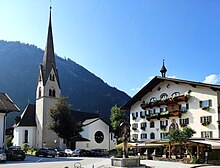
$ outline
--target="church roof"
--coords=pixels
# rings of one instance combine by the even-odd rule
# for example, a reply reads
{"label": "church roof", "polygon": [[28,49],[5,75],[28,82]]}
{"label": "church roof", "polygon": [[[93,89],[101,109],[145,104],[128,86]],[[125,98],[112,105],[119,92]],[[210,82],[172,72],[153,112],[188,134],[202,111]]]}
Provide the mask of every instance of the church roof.
{"label": "church roof", "polygon": [[24,111],[23,112],[21,116],[20,122],[16,125],[18,126],[36,126],[35,115],[36,114],[35,110],[36,106],[33,104],[28,104]]}
{"label": "church roof", "polygon": [[84,127],[86,125],[88,125],[100,119],[98,118],[94,118],[92,119],[88,119],[83,122]]}
{"label": "church roof", "polygon": [[19,112],[20,110],[17,106],[10,98],[6,93],[0,93],[0,113],[16,112]]}
{"label": "church roof", "polygon": [[181,83],[183,84],[187,84],[193,87],[201,86],[202,87],[206,87],[212,89],[214,91],[220,91],[220,85],[207,84],[205,83],[191,81],[178,79],[173,78],[169,78],[157,76],[156,76],[147,84],[136,94],[123,106],[120,108],[123,110],[129,110],[133,104],[134,105],[137,101],[141,101],[141,98],[144,96],[160,83],[166,81],[168,81],[173,82],[177,84]]}
{"label": "church roof", "polygon": [[100,118],[99,114],[95,113],[84,112],[80,111],[76,111],[72,110],[72,112],[77,121],[79,122],[79,121],[83,123],[85,120],[91,119],[95,119]]}
{"label": "church roof", "polygon": [[54,69],[55,75],[59,86],[60,88],[59,75],[58,77],[58,72],[56,68],[55,56],[54,51],[53,36],[52,31],[51,14],[51,9],[50,7],[49,23],[48,28],[48,32],[46,46],[45,48],[43,60],[40,66],[41,72],[42,72],[43,80],[43,84],[45,85],[52,69]]}

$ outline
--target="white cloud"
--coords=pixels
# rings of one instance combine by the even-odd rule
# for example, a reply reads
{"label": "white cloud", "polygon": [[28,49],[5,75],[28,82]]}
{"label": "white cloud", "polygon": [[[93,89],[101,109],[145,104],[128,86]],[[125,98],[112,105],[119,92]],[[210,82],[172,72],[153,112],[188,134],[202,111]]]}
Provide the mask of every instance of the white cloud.
{"label": "white cloud", "polygon": [[136,91],[140,90],[140,88],[132,88],[131,91]]}
{"label": "white cloud", "polygon": [[212,84],[217,84],[220,80],[220,75],[212,74],[207,76],[206,76],[204,81],[202,82]]}
{"label": "white cloud", "polygon": [[176,76],[172,75],[174,76],[168,76],[168,78],[176,78]]}

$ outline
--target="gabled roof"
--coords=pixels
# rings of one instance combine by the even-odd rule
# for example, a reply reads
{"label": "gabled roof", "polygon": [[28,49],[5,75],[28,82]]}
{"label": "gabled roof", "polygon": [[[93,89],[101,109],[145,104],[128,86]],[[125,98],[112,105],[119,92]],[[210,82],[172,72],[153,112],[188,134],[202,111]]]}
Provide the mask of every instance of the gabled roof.
{"label": "gabled roof", "polygon": [[108,125],[110,124],[107,122],[102,118],[100,116],[98,113],[80,112],[82,111],[72,111],[73,114],[76,119],[76,121],[83,123],[83,126],[88,125],[100,119],[101,120]]}
{"label": "gabled roof", "polygon": [[220,85],[206,84],[206,83],[190,81],[186,80],[177,79],[173,78],[169,78],[157,76],[156,76],[147,84],[136,94],[123,106],[120,108],[123,110],[129,110],[133,104],[134,105],[137,101],[140,101],[143,96],[144,96],[160,83],[166,81],[168,81],[173,82],[177,84],[181,83],[183,84],[187,84],[193,87],[199,86],[204,87],[206,87],[212,89],[214,91],[220,91]]}
{"label": "gabled roof", "polygon": [[99,114],[95,113],[84,112],[80,111],[76,111],[72,110],[72,112],[76,120],[79,122],[79,121],[83,123],[84,121],[90,119],[99,118],[100,117]]}
{"label": "gabled roof", "polygon": [[60,84],[59,79],[58,72],[56,68],[55,56],[54,51],[53,36],[52,32],[51,15],[51,6],[50,8],[49,23],[48,28],[48,32],[46,46],[45,48],[43,60],[41,65],[40,66],[41,71],[43,76],[43,85],[45,85],[52,69],[54,69],[55,75],[60,89]]}
{"label": "gabled roof", "polygon": [[92,119],[88,119],[83,122],[84,127],[85,126],[90,124],[100,119],[98,118],[94,118]]}
{"label": "gabled roof", "polygon": [[4,113],[15,112],[19,112],[20,110],[17,106],[10,98],[6,93],[0,93],[0,113]]}
{"label": "gabled roof", "polygon": [[21,116],[20,122],[16,125],[18,126],[36,126],[35,115],[36,114],[35,110],[36,106],[33,104],[28,104],[24,111],[23,112]]}

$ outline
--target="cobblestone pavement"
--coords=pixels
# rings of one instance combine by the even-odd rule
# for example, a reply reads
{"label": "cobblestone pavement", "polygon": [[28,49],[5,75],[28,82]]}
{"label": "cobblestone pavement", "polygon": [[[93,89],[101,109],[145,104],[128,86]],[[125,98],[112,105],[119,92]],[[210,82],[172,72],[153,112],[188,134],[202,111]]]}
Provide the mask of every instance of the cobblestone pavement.
{"label": "cobblestone pavement", "polygon": [[144,164],[148,166],[152,166],[154,168],[220,168],[220,166],[207,165],[203,164],[185,164],[178,162],[173,162],[161,161],[145,160],[141,160],[141,164]]}

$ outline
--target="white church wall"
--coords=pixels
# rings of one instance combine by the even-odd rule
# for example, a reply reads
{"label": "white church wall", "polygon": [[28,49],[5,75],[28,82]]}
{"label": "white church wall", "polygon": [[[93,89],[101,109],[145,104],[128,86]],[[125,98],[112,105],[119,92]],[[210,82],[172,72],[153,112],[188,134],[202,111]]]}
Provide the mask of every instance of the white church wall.
{"label": "white church wall", "polygon": [[[114,148],[113,147],[114,141],[110,139],[109,126],[104,122],[100,119],[88,125],[83,128],[85,130],[80,134],[85,138],[86,138],[90,140],[88,143],[88,141],[82,142],[77,142],[76,144],[76,148],[81,149],[92,149],[97,148],[110,150]],[[95,134],[97,131],[101,131],[102,132],[104,136],[104,140],[100,143],[97,143],[95,140]]]}
{"label": "white church wall", "polygon": [[5,122],[4,121],[5,113],[0,113],[0,147],[3,147],[4,146],[3,141],[4,143],[4,131],[5,127],[4,124]]}
{"label": "white church wall", "polygon": [[[32,126],[27,127],[19,126],[20,127],[16,127],[14,128],[14,132],[13,145],[15,146],[19,146],[23,147],[24,143],[25,144],[28,144],[31,149],[32,145],[33,147],[37,147],[35,145],[36,138],[35,140],[36,131],[36,127]],[[25,143],[25,130],[29,131],[28,132],[28,139],[27,143]]]}

